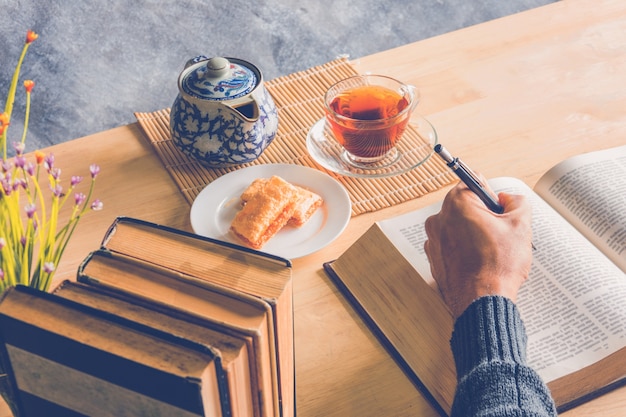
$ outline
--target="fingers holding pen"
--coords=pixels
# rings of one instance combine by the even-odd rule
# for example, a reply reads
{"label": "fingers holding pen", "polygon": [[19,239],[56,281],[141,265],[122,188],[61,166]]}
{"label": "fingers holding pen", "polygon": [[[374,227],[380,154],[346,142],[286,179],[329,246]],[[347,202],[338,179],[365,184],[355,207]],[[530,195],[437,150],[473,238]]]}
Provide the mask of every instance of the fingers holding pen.
{"label": "fingers holding pen", "polygon": [[531,233],[530,220],[530,205],[525,196],[501,193],[497,197],[504,210],[500,215],[488,209],[472,190],[461,183],[451,189],[445,198],[439,212],[425,220],[425,231],[428,239],[424,244],[424,249],[429,260],[431,272],[438,285],[444,299],[455,316],[480,295],[499,294],[515,300],[517,290],[528,274],[531,259],[530,246]]}

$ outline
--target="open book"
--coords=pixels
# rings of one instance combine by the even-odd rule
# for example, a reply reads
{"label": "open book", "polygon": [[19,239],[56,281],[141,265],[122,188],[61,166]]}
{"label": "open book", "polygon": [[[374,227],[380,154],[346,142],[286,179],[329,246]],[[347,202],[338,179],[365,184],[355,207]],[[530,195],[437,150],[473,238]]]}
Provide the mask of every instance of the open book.
{"label": "open book", "polygon": [[[493,190],[527,195],[533,207],[533,264],[529,279],[519,293],[518,304],[528,335],[528,362],[547,382],[560,412],[626,381],[626,235],[626,145],[617,148],[581,155],[560,163],[543,175],[533,190],[519,180],[512,178],[499,178],[488,181]],[[456,383],[455,367],[449,345],[453,320],[436,287],[423,246],[426,239],[423,222],[442,207],[439,203],[419,210],[379,222],[372,227],[335,261],[325,264],[325,269],[417,384],[425,388],[443,412],[450,413]]]}

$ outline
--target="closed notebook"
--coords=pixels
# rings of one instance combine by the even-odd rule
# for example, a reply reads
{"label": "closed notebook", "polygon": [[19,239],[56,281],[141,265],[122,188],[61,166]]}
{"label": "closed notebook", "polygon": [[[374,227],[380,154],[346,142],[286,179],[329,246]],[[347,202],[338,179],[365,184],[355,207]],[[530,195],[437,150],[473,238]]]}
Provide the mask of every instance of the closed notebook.
{"label": "closed notebook", "polygon": [[0,350],[16,394],[21,414],[26,417],[59,416],[71,417],[78,416],[149,416],[214,417],[229,416],[227,390],[223,383],[220,361],[210,347],[176,337],[30,287],[17,286],[7,290],[0,301]]}

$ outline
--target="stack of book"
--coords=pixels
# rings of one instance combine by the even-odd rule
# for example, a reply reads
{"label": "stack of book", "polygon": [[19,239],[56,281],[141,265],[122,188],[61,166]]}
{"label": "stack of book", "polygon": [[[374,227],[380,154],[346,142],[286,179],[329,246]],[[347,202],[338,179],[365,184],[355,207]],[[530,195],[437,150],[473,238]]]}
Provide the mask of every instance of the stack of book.
{"label": "stack of book", "polygon": [[289,417],[295,415],[295,385],[291,264],[288,260],[140,220],[120,217],[113,223],[99,248],[91,253],[79,267],[76,281],[63,281],[51,294],[19,286],[6,291],[0,303],[0,356],[9,376],[18,411],[25,416],[220,416]]}

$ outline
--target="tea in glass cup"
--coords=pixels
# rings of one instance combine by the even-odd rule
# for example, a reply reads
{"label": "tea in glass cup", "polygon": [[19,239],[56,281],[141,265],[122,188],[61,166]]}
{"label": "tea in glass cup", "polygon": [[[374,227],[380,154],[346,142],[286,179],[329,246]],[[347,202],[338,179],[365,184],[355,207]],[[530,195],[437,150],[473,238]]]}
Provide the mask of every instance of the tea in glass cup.
{"label": "tea in glass cup", "polygon": [[331,86],[324,96],[326,118],[336,140],[340,143],[349,162],[360,164],[374,163],[390,157],[397,153],[395,146],[400,141],[412,113],[418,101],[418,94],[416,88],[389,77],[376,75],[365,75],[347,78]]}

